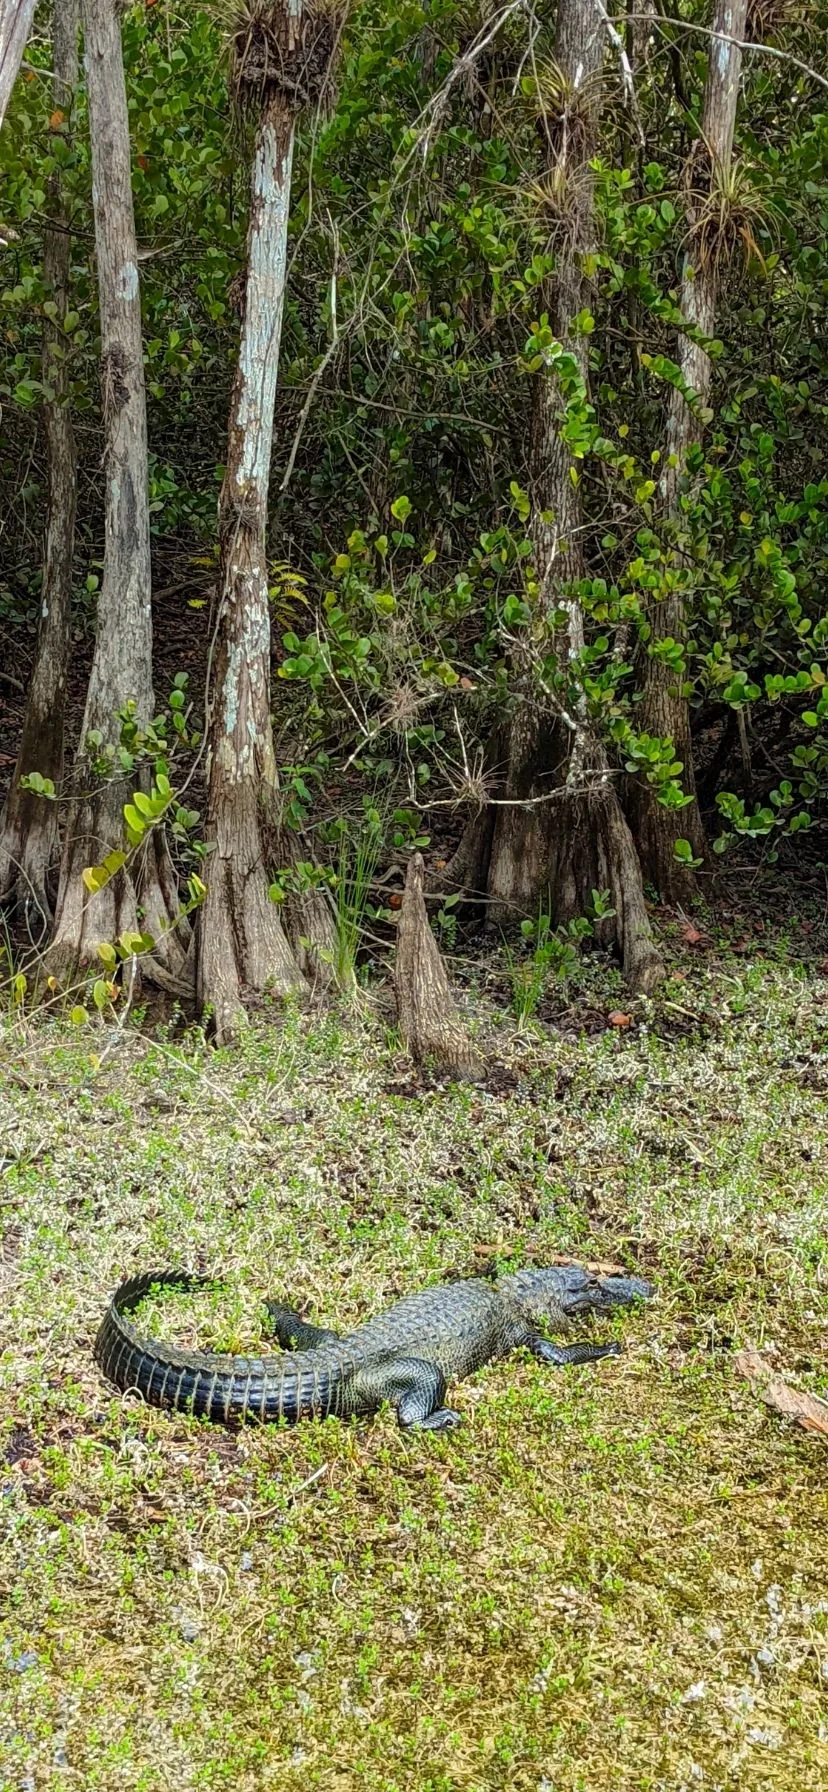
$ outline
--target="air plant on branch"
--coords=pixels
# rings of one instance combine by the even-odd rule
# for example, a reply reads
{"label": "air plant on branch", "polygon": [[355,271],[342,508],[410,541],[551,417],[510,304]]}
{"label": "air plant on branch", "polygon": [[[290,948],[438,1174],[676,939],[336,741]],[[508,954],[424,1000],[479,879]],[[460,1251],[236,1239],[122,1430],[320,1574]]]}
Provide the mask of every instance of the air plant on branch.
{"label": "air plant on branch", "polygon": [[607,84],[603,75],[593,75],[577,86],[551,56],[538,61],[530,74],[522,79],[521,90],[534,118],[537,131],[549,155],[549,164],[541,174],[524,184],[521,195],[533,213],[544,215],[566,226],[577,216],[582,195],[592,182],[589,158],[593,144],[596,118],[605,101]]}
{"label": "air plant on branch", "polygon": [[760,239],[774,241],[778,222],[774,203],[754,184],[748,164],[735,157],[726,167],[711,157],[706,145],[699,141],[686,180],[691,218],[686,239],[687,252],[700,271],[713,266],[718,272],[733,265],[740,255],[745,269],[753,265],[766,270],[766,251],[762,250]]}

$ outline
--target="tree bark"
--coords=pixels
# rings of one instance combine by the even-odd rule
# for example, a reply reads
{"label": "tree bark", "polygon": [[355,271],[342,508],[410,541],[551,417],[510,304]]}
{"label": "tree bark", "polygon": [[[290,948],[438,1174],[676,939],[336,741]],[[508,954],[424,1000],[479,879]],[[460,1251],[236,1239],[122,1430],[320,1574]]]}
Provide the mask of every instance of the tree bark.
{"label": "tree bark", "polygon": [[[0,127],[3,121],[29,36],[36,7],[36,0],[0,0]],[[57,12],[61,0],[57,0]]]}
{"label": "tree bark", "polygon": [[[594,889],[609,890],[615,912],[600,931],[618,947],[627,977],[635,989],[651,988],[662,972],[644,901],[640,870],[605,752],[589,715],[581,683],[571,664],[584,646],[584,617],[574,586],[584,574],[582,503],[570,453],[562,432],[566,402],[553,361],[534,377],[530,461],[535,566],[540,588],[539,609],[547,644],[550,618],[562,612],[564,623],[555,627],[552,644],[556,673],[552,688],[541,696],[527,664],[511,728],[503,803],[496,808],[488,873],[490,916],[494,922],[512,922],[545,906],[557,924],[587,911]],[[588,338],[576,329],[575,319],[589,304],[591,285],[585,262],[596,244],[591,160],[597,152],[601,73],[606,45],[605,22],[595,0],[560,0],[554,58],[560,87],[555,108],[544,121],[559,201],[555,273],[546,283],[544,302],[554,336],[576,359],[585,392],[589,375]]]}
{"label": "tree bark", "polygon": [[[24,909],[31,941],[39,945],[52,924],[48,891],[59,860],[59,820],[57,803],[21,786],[20,778],[35,771],[58,787],[63,773],[65,699],[70,647],[70,613],[76,502],[76,462],[63,320],[69,307],[71,242],[67,204],[59,171],[49,177],[47,201],[50,219],[44,234],[43,282],[46,299],[56,307],[53,316],[43,315],[42,377],[49,394],[44,403],[48,472],[47,521],[41,605],[34,665],[26,704],[20,748],[0,822],[0,898]],[[55,109],[63,114],[62,135],[68,138],[78,78],[78,0],[53,0],[52,37]]]}
{"label": "tree bark", "polygon": [[[642,780],[631,784],[629,805],[635,837],[646,874],[667,902],[683,902],[694,894],[694,873],[675,858],[675,844],[680,837],[689,840],[695,857],[706,857],[706,842],[697,799],[688,695],[676,675],[652,650],[669,637],[684,644],[687,638],[686,604],[679,577],[676,587],[650,608],[651,633],[639,721],[641,732],[673,740],[676,758],[682,763],[684,790],[693,800],[682,809],[668,808],[658,802],[654,789]],[[686,174],[689,244],[683,263],[680,304],[684,318],[708,339],[715,333],[719,277],[717,253],[704,253],[698,236],[693,244],[703,205],[715,182],[725,180],[730,169],[743,53],[730,39],[744,40],[748,0],[716,0],[700,137],[691,151]],[[679,390],[671,388],[667,415],[663,472],[659,488],[664,517],[675,543],[675,566],[681,568],[681,499],[685,487],[688,450],[701,439],[702,427],[697,410],[708,404],[712,374],[711,362],[703,347],[686,336],[680,336],[678,361],[683,381],[696,392],[693,409]]]}
{"label": "tree bark", "polygon": [[266,101],[259,121],[254,158],[247,249],[247,282],[240,348],[231,401],[227,463],[219,502],[220,606],[213,701],[208,722],[209,776],[206,836],[211,848],[207,873],[207,894],[200,918],[197,981],[199,1003],[211,1008],[217,1041],[232,1041],[244,1016],[245,991],[269,988],[282,997],[304,989],[304,979],[268,890],[268,864],[273,863],[280,822],[279,789],[270,711],[270,617],[265,543],[271,446],[284,298],[294,119],[293,111],[277,93]]}
{"label": "tree bark", "polygon": [[433,1064],[456,1080],[481,1081],[486,1075],[483,1059],[472,1045],[459,1018],[446,971],[429,924],[423,893],[424,867],[422,856],[418,853],[413,855],[409,863],[398,926],[394,981],[401,1032],[412,1059],[419,1065]]}
{"label": "tree bark", "polygon": [[49,970],[64,981],[82,967],[96,963],[98,945],[112,942],[125,930],[152,933],[160,961],[169,969],[181,967],[182,943],[168,929],[178,907],[175,880],[162,835],[156,828],[136,856],[135,873],[124,867],[97,894],[88,893],[80,873],[123,845],[123,804],[140,780],[135,773],[100,780],[94,773],[87,744],[92,730],[116,747],[120,731],[116,716],[132,700],[138,721],[147,724],[153,717],[151,585],[146,414],[139,283],[131,183],[129,135],[118,0],[82,0],[92,157],[92,181],[100,307],[102,403],[105,428],[105,545],[95,644],[62,857],[54,937],[47,956]]}

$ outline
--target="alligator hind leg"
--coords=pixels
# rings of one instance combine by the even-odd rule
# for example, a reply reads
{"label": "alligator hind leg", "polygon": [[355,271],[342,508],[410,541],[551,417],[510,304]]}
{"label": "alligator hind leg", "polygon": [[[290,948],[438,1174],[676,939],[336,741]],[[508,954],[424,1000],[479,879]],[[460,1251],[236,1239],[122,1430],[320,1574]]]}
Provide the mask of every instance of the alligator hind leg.
{"label": "alligator hind leg", "polygon": [[283,1350],[311,1351],[324,1345],[339,1342],[339,1334],[331,1330],[316,1326],[306,1321],[295,1310],[275,1300],[263,1303],[270,1318],[275,1340]]}
{"label": "alligator hind leg", "polygon": [[562,1367],[600,1360],[608,1356],[616,1356],[621,1354],[621,1346],[614,1342],[606,1345],[576,1344],[569,1346],[560,1346],[541,1336],[534,1336],[526,1340],[527,1346],[534,1356],[548,1365]]}
{"label": "alligator hind leg", "polygon": [[445,1378],[435,1364],[414,1357],[397,1359],[367,1366],[359,1378],[370,1377],[371,1391],[377,1395],[377,1405],[386,1400],[395,1408],[399,1426],[405,1430],[418,1429],[445,1430],[454,1428],[462,1422],[460,1413],[442,1405],[446,1390]]}

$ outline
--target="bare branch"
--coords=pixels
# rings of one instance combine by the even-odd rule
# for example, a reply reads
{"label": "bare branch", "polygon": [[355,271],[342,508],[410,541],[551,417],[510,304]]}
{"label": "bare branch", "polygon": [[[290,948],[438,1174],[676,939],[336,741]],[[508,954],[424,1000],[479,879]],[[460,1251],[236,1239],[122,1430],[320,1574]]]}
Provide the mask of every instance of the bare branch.
{"label": "bare branch", "polygon": [[704,26],[678,17],[663,15],[659,17],[649,14],[633,12],[626,15],[630,21],[645,21],[655,28],[662,29],[667,26],[712,38],[721,43],[737,48],[742,52],[763,54],[790,64],[824,88],[828,90],[828,79],[803,60],[789,52],[778,47],[754,41],[749,41],[728,35],[708,26]]}
{"label": "bare branch", "polygon": [[634,120],[640,145],[645,146],[645,135],[639,111],[632,68],[623,41],[602,0],[595,0],[595,4],[605,24],[607,31],[619,58],[623,86],[629,108]]}
{"label": "bare branch", "polygon": [[427,122],[417,141],[424,161],[427,157],[433,132],[443,115],[451,92],[459,80],[470,73],[478,59],[496,38],[509,18],[522,9],[531,10],[530,0],[512,0],[499,11],[489,25],[480,32],[466,51],[457,58],[444,82],[425,107],[422,116]]}

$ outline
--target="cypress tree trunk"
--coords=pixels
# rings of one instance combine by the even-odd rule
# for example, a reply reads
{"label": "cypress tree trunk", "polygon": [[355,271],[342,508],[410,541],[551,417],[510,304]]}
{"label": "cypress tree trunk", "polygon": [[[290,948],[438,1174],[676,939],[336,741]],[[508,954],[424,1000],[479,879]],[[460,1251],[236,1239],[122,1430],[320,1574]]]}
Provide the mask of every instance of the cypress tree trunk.
{"label": "cypress tree trunk", "polygon": [[[651,649],[645,662],[644,694],[638,720],[642,732],[671,739],[683,768],[682,782],[692,803],[675,810],[658,803],[654,790],[644,781],[632,783],[628,800],[633,829],[645,872],[667,901],[685,901],[693,894],[694,875],[675,858],[675,841],[688,838],[697,858],[706,855],[706,844],[696,793],[688,696],[677,674],[653,653],[651,647],[668,638],[684,643],[687,635],[685,601],[680,587],[650,608]],[[684,259],[680,301],[683,317],[708,339],[715,335],[720,244],[701,233],[702,209],[716,187],[724,193],[731,163],[742,59],[741,49],[724,39],[744,40],[748,0],[716,0],[700,136],[690,153],[685,176],[690,243]],[[708,404],[712,373],[711,361],[700,344],[682,335],[677,359],[684,382],[695,390],[696,404],[691,408],[680,391],[671,388],[660,492],[664,515],[676,541],[676,560],[680,562],[681,497],[685,486],[687,453],[703,433],[697,408]]]}
{"label": "cypress tree trunk", "polygon": [[[47,452],[47,523],[41,605],[34,665],[26,704],[21,744],[0,822],[0,897],[25,910],[30,938],[38,943],[51,925],[48,890],[59,859],[59,819],[57,803],[21,787],[21,776],[36,772],[59,787],[63,771],[65,698],[70,646],[70,611],[76,501],[76,465],[63,320],[69,307],[71,239],[68,212],[59,171],[49,179],[47,203],[51,220],[44,233],[43,281],[46,297],[56,309],[43,320],[42,374],[51,395],[43,402]],[[78,78],[78,0],[52,0],[52,48],[55,110],[64,115],[60,128],[64,141],[68,139]]]}
{"label": "cypress tree trunk", "polygon": [[117,0],[82,0],[92,156],[93,195],[100,307],[102,404],[105,428],[105,549],[95,645],[62,858],[54,937],[48,953],[48,968],[64,981],[82,967],[96,963],[98,945],[141,928],[155,936],[159,958],[169,968],[179,968],[183,955],[180,941],[165,931],[178,908],[175,881],[161,833],[153,832],[137,856],[135,875],[125,866],[99,891],[91,895],[82,880],[82,869],[99,864],[124,841],[123,806],[137,783],[136,774],[98,779],[90,762],[87,740],[93,730],[114,747],[120,734],[115,714],[134,701],[138,721],[148,723],[154,714],[146,414],[139,284],[132,198],[127,107]]}
{"label": "cypress tree trunk", "polygon": [[[215,678],[208,722],[209,772],[206,837],[212,849],[207,864],[207,889],[198,934],[197,991],[200,1004],[211,1009],[217,1042],[231,1042],[243,1018],[247,993],[270,989],[280,997],[306,990],[304,947],[298,959],[269,894],[269,867],[279,864],[280,798],[270,710],[270,619],[266,550],[267,507],[274,411],[284,302],[293,145],[299,105],[324,91],[337,38],[335,13],[302,0],[264,2],[238,16],[232,77],[236,101],[257,117],[247,244],[246,286],[238,362],[231,399],[226,470],[219,499],[220,588]],[[320,932],[325,932],[325,905],[311,904]]]}
{"label": "cypress tree trunk", "polygon": [[269,900],[267,867],[273,860],[280,819],[278,783],[270,710],[270,620],[265,542],[270,456],[283,303],[294,120],[278,95],[267,103],[259,123],[253,167],[246,298],[240,349],[231,402],[227,463],[219,504],[221,557],[220,612],[214,698],[209,724],[210,770],[206,836],[212,847],[208,868],[208,890],[201,916],[198,980],[199,1000],[211,1006],[218,1042],[233,1038],[244,1010],[244,990],[270,987],[281,996],[303,987],[303,979],[274,904]]}
{"label": "cypress tree trunk", "polygon": [[30,32],[37,0],[0,0],[0,127],[4,118]]}
{"label": "cypress tree trunk", "polygon": [[[640,869],[605,751],[595,732],[577,676],[567,671],[584,644],[584,618],[574,585],[584,575],[582,503],[570,451],[562,433],[566,400],[553,361],[535,376],[530,451],[534,546],[542,615],[564,614],[551,643],[557,672],[554,690],[542,696],[534,691],[528,667],[511,727],[503,804],[495,809],[487,885],[491,917],[508,922],[546,906],[557,924],[586,912],[594,890],[610,891],[615,914],[599,929],[604,943],[616,943],[631,987],[650,988],[662,973],[644,902]],[[544,120],[552,156],[552,178],[559,205],[556,268],[543,294],[553,335],[576,360],[585,391],[588,387],[588,339],[574,327],[578,313],[589,305],[590,285],[586,260],[596,245],[591,161],[597,150],[600,83],[606,40],[604,20],[594,0],[559,0],[555,47],[558,88],[555,107]]]}

